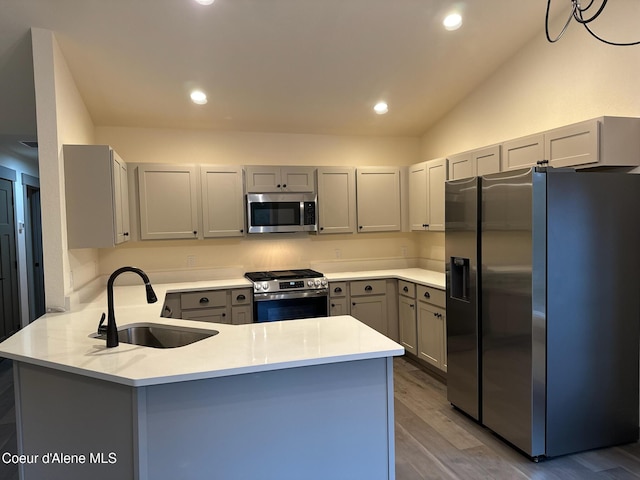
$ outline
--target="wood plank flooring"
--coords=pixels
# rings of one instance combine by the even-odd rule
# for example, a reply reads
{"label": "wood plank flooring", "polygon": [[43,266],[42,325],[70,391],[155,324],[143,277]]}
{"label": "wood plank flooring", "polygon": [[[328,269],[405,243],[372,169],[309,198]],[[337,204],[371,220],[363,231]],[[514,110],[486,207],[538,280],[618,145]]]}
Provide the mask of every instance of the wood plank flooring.
{"label": "wood plank flooring", "polygon": [[446,400],[446,386],[419,367],[403,357],[394,359],[396,451],[396,472],[397,480],[445,479],[449,480],[484,479],[584,480],[595,479],[640,479],[640,444],[636,443],[561,457],[535,463],[516,451],[490,432],[453,408]]}
{"label": "wood plank flooring", "polygon": [[[577,454],[549,460],[536,464],[514,450],[486,429],[480,426],[450,406],[446,399],[446,386],[421,368],[405,358],[395,358],[394,363],[396,451],[396,480],[444,480],[489,479],[578,480],[603,479],[640,480],[640,444],[638,443]],[[0,360],[0,453],[17,451],[12,367],[11,360]],[[17,467],[0,462],[0,480],[18,480]]]}

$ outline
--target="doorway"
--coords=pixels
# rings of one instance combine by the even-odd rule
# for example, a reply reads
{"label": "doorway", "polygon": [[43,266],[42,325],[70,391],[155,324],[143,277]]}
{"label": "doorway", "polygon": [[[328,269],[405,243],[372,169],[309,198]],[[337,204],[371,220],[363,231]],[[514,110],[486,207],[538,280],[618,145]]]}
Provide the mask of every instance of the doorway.
{"label": "doorway", "polygon": [[23,173],[22,180],[25,196],[26,263],[28,288],[29,316],[29,323],[45,314],[46,310],[45,303],[43,257],[41,215],[41,201],[39,183],[39,179]]}
{"label": "doorway", "polygon": [[14,205],[14,176],[13,181],[5,178],[0,178],[0,303],[0,342],[20,328],[18,284],[16,250],[16,239]]}

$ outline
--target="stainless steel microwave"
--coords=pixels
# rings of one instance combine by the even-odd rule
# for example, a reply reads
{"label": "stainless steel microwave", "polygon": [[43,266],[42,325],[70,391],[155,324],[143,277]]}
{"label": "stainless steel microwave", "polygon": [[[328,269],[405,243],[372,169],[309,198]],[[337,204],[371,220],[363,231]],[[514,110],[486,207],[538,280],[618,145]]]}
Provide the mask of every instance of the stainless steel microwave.
{"label": "stainless steel microwave", "polygon": [[318,230],[317,213],[317,195],[313,193],[264,193],[262,194],[247,194],[247,213],[248,233],[278,233],[301,232],[314,232]]}

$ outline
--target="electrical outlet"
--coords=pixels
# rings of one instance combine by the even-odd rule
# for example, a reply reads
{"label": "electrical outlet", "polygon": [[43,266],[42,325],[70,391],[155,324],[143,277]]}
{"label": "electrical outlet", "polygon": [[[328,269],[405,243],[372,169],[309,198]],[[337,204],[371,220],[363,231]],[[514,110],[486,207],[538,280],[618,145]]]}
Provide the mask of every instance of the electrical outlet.
{"label": "electrical outlet", "polygon": [[188,255],[187,258],[187,266],[190,267],[194,267],[196,263],[196,256],[194,255]]}

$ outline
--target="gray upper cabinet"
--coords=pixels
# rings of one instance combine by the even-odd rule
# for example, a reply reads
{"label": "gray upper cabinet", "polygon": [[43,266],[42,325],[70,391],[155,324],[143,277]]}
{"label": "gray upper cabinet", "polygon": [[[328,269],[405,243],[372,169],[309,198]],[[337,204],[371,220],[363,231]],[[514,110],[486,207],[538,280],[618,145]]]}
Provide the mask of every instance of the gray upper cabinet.
{"label": "gray upper cabinet", "polygon": [[411,231],[444,231],[445,182],[447,178],[447,158],[433,160],[410,166],[409,171],[409,193],[410,202],[409,214]]}
{"label": "gray upper cabinet", "polygon": [[541,160],[544,159],[544,135],[541,133],[504,142],[502,146],[503,161],[502,166],[502,171],[514,170],[534,166]]}
{"label": "gray upper cabinet", "polygon": [[502,170],[511,170],[534,166],[541,160],[548,160],[551,167],[571,167],[580,168],[602,166],[634,166],[640,164],[640,119],[636,118],[604,116],[513,140],[503,143]]}
{"label": "gray upper cabinet", "polygon": [[142,164],[137,167],[138,179],[140,219],[140,236],[142,240],[161,239],[174,239],[197,238],[198,234],[198,180],[195,167],[182,165],[156,164]]}
{"label": "gray upper cabinet", "polygon": [[476,176],[476,169],[473,160],[472,152],[466,152],[448,156],[449,174],[449,179],[454,180]]}
{"label": "gray upper cabinet", "polygon": [[315,179],[316,167],[290,166],[246,166],[246,193],[294,192],[302,193],[307,192],[316,192]]}
{"label": "gray upper cabinet", "polygon": [[63,154],[65,165],[65,187],[67,218],[67,239],[69,248],[98,248],[111,247],[129,240],[129,214],[127,164],[107,145],[63,145]]}
{"label": "gray upper cabinet", "polygon": [[493,173],[497,173],[501,171],[501,144],[492,146],[472,151],[472,159],[475,169],[475,176],[480,176]]}
{"label": "gray upper cabinet", "polygon": [[340,233],[355,233],[356,211],[356,200],[355,169],[350,167],[319,167],[317,171],[318,179],[319,234]]}
{"label": "gray upper cabinet", "polygon": [[634,118],[605,116],[552,130],[545,132],[545,157],[551,166],[558,167],[573,166],[577,168],[583,167],[606,166],[634,166],[640,164],[640,119]]}
{"label": "gray upper cabinet", "polygon": [[358,232],[401,231],[400,187],[400,169],[396,167],[364,167],[357,169],[356,179],[357,212]]}
{"label": "gray upper cabinet", "polygon": [[204,238],[239,236],[244,235],[244,208],[243,171],[241,167],[205,165],[200,165],[200,173],[202,200],[202,221]]}

